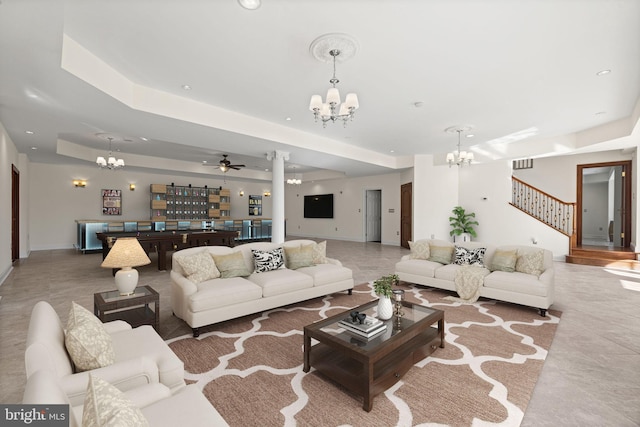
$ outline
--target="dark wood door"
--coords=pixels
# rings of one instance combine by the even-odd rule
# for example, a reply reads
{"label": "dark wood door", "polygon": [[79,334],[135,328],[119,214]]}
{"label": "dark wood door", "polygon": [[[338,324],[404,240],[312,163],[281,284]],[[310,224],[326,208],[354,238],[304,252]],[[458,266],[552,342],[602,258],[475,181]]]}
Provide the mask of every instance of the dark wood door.
{"label": "dark wood door", "polygon": [[585,244],[586,237],[584,227],[586,220],[584,216],[589,214],[587,207],[587,202],[584,187],[587,182],[593,180],[588,178],[603,172],[607,175],[611,175],[610,192],[607,199],[600,202],[613,205],[608,209],[612,212],[609,224],[602,224],[603,231],[609,233],[609,243],[616,247],[629,248],[631,243],[632,183],[632,166],[631,161],[608,162],[578,165],[577,170],[576,233],[576,244],[580,246]]}
{"label": "dark wood door", "polygon": [[12,204],[11,208],[12,212],[11,235],[11,246],[12,262],[19,259],[19,188],[19,172],[15,165],[12,165]]}
{"label": "dark wood door", "polygon": [[409,249],[409,241],[412,240],[412,183],[406,183],[401,186],[401,213],[400,211],[401,219],[400,231],[401,237],[401,246]]}

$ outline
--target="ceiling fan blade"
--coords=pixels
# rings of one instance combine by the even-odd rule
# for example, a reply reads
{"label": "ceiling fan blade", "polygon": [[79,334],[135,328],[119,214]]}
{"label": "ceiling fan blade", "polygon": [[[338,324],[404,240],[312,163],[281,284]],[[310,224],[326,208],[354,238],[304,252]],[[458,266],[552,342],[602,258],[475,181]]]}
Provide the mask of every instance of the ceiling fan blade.
{"label": "ceiling fan blade", "polygon": [[243,164],[239,164],[235,165],[227,165],[227,167],[238,168],[247,167]]}
{"label": "ceiling fan blade", "polygon": [[230,169],[239,170],[240,170],[240,167],[236,167],[235,165],[231,165],[227,167]]}

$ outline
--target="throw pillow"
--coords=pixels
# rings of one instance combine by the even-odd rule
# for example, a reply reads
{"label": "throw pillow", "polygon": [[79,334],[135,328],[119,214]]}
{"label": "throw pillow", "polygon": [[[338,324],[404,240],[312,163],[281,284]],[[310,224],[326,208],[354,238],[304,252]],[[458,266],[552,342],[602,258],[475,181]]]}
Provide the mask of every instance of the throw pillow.
{"label": "throw pillow", "polygon": [[70,311],[65,336],[65,346],[78,372],[95,369],[111,365],[115,362],[115,354],[113,348],[111,336],[106,331],[101,321],[86,309],[72,301],[72,307]]}
{"label": "throw pillow", "polygon": [[286,267],[293,270],[304,267],[308,267],[313,265],[313,250],[312,245],[305,245],[303,246],[297,246],[289,247],[285,246],[284,249],[286,261]]}
{"label": "throw pillow", "polygon": [[270,251],[265,251],[252,249],[254,260],[254,269],[255,273],[259,273],[271,271],[279,269],[284,268],[284,256],[282,248],[278,248]]}
{"label": "throw pillow", "polygon": [[517,260],[515,266],[515,271],[538,276],[542,275],[544,260],[544,253],[541,249],[536,251],[523,253],[521,254],[519,250]]}
{"label": "throw pillow", "polygon": [[326,255],[326,241],[323,242],[311,244],[313,251],[313,264],[326,264],[328,261]]}
{"label": "throw pillow", "polygon": [[118,389],[104,380],[96,376],[90,375],[87,391],[84,402],[82,421],[82,427],[118,427],[122,426],[131,427],[136,427],[149,426],[148,422],[138,407]]}
{"label": "throw pillow", "polygon": [[467,265],[480,267],[484,267],[484,255],[486,251],[486,248],[469,249],[459,246],[455,246],[455,258],[453,263],[459,265]]}
{"label": "throw pillow", "polygon": [[437,262],[443,264],[451,264],[454,250],[454,245],[446,246],[430,245],[430,255],[428,259],[430,261]]}
{"label": "throw pillow", "polygon": [[423,259],[427,260],[430,256],[430,252],[429,243],[424,240],[414,242],[410,241],[408,242],[410,247],[411,252],[410,257],[412,259]]}
{"label": "throw pillow", "polygon": [[178,263],[185,273],[185,276],[194,283],[199,283],[210,279],[214,279],[220,277],[220,272],[217,268],[211,254],[206,250],[192,255],[176,257]]}
{"label": "throw pillow", "polygon": [[244,260],[243,254],[239,251],[235,251],[230,254],[224,255],[212,255],[216,266],[220,272],[221,278],[242,277],[249,276],[251,273]]}
{"label": "throw pillow", "polygon": [[497,249],[494,254],[491,260],[491,264],[488,268],[492,271],[497,271],[514,272],[517,258],[517,250],[503,250]]}

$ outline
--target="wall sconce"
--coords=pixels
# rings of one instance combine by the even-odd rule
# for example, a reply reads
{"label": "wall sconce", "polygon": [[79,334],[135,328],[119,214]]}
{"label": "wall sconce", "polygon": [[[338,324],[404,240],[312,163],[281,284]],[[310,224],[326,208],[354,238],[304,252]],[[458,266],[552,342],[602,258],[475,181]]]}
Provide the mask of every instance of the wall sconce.
{"label": "wall sconce", "polygon": [[74,179],[73,184],[76,188],[85,188],[87,184],[85,180],[75,180]]}
{"label": "wall sconce", "polygon": [[269,197],[271,196],[271,192],[269,191],[265,191],[264,193],[264,197]]}
{"label": "wall sconce", "polygon": [[136,185],[134,183],[130,183],[129,186],[130,191],[135,191]]}
{"label": "wall sconce", "polygon": [[242,197],[244,196],[244,191],[239,191],[239,196]]}

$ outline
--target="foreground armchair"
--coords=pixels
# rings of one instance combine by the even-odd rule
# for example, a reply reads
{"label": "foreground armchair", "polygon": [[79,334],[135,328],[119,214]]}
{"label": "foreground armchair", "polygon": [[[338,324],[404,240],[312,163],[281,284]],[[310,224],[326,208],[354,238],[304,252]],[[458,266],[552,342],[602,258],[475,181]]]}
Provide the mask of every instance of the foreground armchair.
{"label": "foreground armchair", "polygon": [[128,323],[121,321],[108,322],[102,325],[110,338],[113,354],[113,362],[105,366],[81,372],[76,367],[65,345],[65,331],[57,314],[51,305],[44,301],[40,301],[33,307],[27,338],[25,356],[25,366],[27,379],[38,370],[47,370],[53,374],[73,406],[83,403],[90,373],[108,382],[123,391],[154,383],[164,384],[173,392],[185,387],[184,376],[184,364],[161,338],[151,326],[143,326],[133,329]]}
{"label": "foreground armchair", "polygon": [[100,402],[97,407],[98,414],[84,414],[85,410],[91,410],[95,405],[83,401],[76,404],[72,404],[52,372],[45,370],[40,370],[33,373],[28,379],[23,396],[23,404],[69,404],[69,427],[80,427],[84,419],[95,417],[102,420],[109,420],[116,425],[116,419],[131,419],[133,414],[137,413],[143,417],[150,427],[161,426],[173,427],[177,426],[200,427],[223,427],[229,425],[205,397],[197,386],[192,384],[183,388],[174,394],[165,386],[158,383],[148,384],[122,392],[116,391],[119,395],[104,396],[104,389],[98,390],[88,384],[84,385],[89,394],[93,393],[92,397]]}

